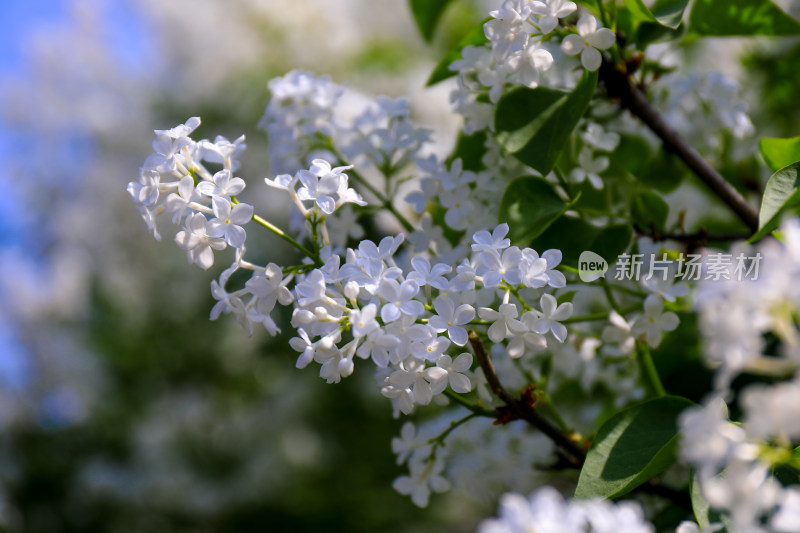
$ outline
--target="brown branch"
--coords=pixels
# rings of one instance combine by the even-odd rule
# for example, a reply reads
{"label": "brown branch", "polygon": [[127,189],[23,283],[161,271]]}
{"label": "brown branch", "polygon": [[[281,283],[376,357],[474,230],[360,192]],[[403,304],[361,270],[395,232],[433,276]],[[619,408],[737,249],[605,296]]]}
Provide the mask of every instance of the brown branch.
{"label": "brown branch", "polygon": [[697,246],[705,244],[709,242],[723,242],[747,240],[751,235],[739,232],[723,233],[710,233],[705,227],[701,227],[698,231],[691,233],[680,232],[674,233],[662,232],[653,227],[646,229],[637,225],[633,225],[637,234],[651,238],[655,242],[662,242],[668,240],[673,240],[685,243],[688,245]]}
{"label": "brown branch", "polygon": [[632,83],[629,77],[609,62],[604,61],[600,70],[600,78],[604,83],[609,96],[619,99],[621,107],[626,108],[654,132],[662,141],[667,149],[676,155],[753,231],[758,230],[758,214],[755,208],[691,146],[666,122],[659,112],[648,100],[644,93]]}
{"label": "brown branch", "polygon": [[585,461],[586,453],[583,448],[563,434],[558,428],[538,413],[529,405],[518,400],[505,389],[500,382],[493,365],[487,353],[480,336],[474,331],[470,331],[469,340],[484,375],[491,390],[499,399],[503,401],[516,417],[524,420],[541,431],[558,446],[567,452],[581,464]]}
{"label": "brown branch", "polygon": [[[571,456],[572,460],[557,452],[558,461],[553,467],[581,469],[585,461],[587,452],[577,443],[572,440],[549,421],[543,417],[534,409],[530,403],[518,400],[502,386],[480,336],[474,331],[469,331],[469,340],[484,375],[490,388],[495,395],[506,404],[506,409],[498,408],[501,418],[510,411],[514,418],[523,419],[546,435],[562,450]],[[663,497],[688,510],[692,510],[691,500],[685,492],[661,485],[654,478],[639,486],[633,490]]]}

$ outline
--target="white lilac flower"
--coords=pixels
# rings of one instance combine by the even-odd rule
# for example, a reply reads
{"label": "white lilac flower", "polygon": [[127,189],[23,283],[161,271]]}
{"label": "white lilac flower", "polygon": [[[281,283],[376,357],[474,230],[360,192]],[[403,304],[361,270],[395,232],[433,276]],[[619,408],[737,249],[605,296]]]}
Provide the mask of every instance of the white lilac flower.
{"label": "white lilac flower", "polygon": [[488,335],[491,341],[495,343],[499,343],[509,336],[518,335],[527,332],[527,328],[521,321],[517,319],[519,312],[516,305],[510,303],[506,304],[501,304],[498,311],[488,308],[483,307],[478,309],[478,314],[481,319],[493,322],[488,331]]}
{"label": "white lilac flower", "polygon": [[344,349],[341,350],[335,347],[327,349],[321,347],[316,350],[314,356],[314,360],[322,365],[320,369],[320,377],[326,380],[327,384],[340,383],[341,379],[347,377],[352,374],[354,367],[352,358],[344,355]]}
{"label": "white lilac flower", "polygon": [[290,339],[289,344],[295,351],[300,352],[300,354],[296,362],[296,368],[301,369],[305,368],[314,358],[316,346],[310,339],[306,331],[302,328],[298,328],[297,331],[299,336]]}
{"label": "white lilac flower", "polygon": [[376,319],[377,311],[377,306],[374,304],[369,304],[360,309],[351,309],[349,313],[349,317],[352,333],[354,338],[359,339],[371,333],[380,327]]}
{"label": "white lilac flower", "polygon": [[[396,335],[387,332],[380,327],[369,332],[356,351],[356,355],[364,359],[371,358],[377,367],[382,368],[386,368],[391,363],[399,363],[399,357],[397,356],[398,350],[401,346],[401,339]],[[395,324],[401,321],[396,321]]]}
{"label": "white lilac flower", "polygon": [[380,315],[385,324],[399,319],[403,315],[415,317],[422,315],[424,312],[424,307],[422,303],[414,299],[419,291],[419,285],[413,281],[405,281],[401,283],[391,279],[387,279],[382,281],[377,292],[386,303],[381,307]]}
{"label": "white lilac flower", "polygon": [[188,175],[181,178],[178,184],[177,193],[171,193],[167,198],[165,205],[167,211],[173,213],[172,222],[178,225],[188,214],[192,213],[192,208],[191,204],[199,201],[201,197],[197,191],[194,184],[194,179]]}
{"label": "white lilac flower", "polygon": [[400,437],[394,437],[391,442],[392,452],[397,455],[397,464],[400,465],[413,456],[417,456],[419,459],[430,456],[431,445],[429,442],[429,437],[421,431],[418,432],[412,422],[405,422],[401,429]]}
{"label": "white lilac flower", "polygon": [[202,181],[197,185],[196,190],[206,196],[217,197],[221,197],[229,201],[231,196],[237,195],[245,189],[245,182],[241,178],[233,177],[231,170],[224,169],[213,175],[213,181]]}
{"label": "white lilac flower", "polygon": [[580,183],[587,179],[594,188],[599,190],[603,188],[603,181],[599,174],[605,171],[609,165],[609,158],[604,156],[594,158],[591,149],[585,148],[578,154],[578,162],[579,166],[573,169],[571,173],[571,177],[575,182]]}
{"label": "white lilac flower", "polygon": [[233,171],[237,170],[239,166],[239,162],[236,158],[246,149],[245,136],[242,135],[232,142],[220,135],[217,135],[213,143],[207,140],[202,140],[197,144],[201,151],[201,158],[208,162],[221,164],[227,169]]}
{"label": "white lilac flower", "polygon": [[519,54],[511,57],[507,59],[506,63],[513,74],[513,79],[522,85],[532,89],[538,87],[542,73],[550,70],[554,63],[554,59],[551,53],[543,47],[535,46],[532,42]]}
{"label": "white lilac flower", "polygon": [[595,149],[606,152],[613,152],[619,144],[620,140],[620,135],[615,132],[607,132],[598,124],[591,122],[586,125],[586,129],[580,136],[586,144]]}
{"label": "white lilac flower", "polygon": [[465,304],[456,307],[455,303],[449,295],[440,295],[434,300],[433,305],[438,315],[431,316],[428,323],[438,334],[447,331],[448,335],[453,343],[459,346],[464,346],[468,340],[468,335],[466,330],[463,326],[469,323],[475,316],[475,310],[471,305]]}
{"label": "white lilac flower", "polygon": [[769,385],[752,385],[743,391],[741,402],[745,411],[745,428],[750,438],[761,440],[766,440],[776,437],[788,438],[793,441],[800,439],[800,419],[797,415],[797,407],[800,403],[800,385],[797,378],[793,381]]}
{"label": "white lilac flower", "polygon": [[127,190],[131,198],[134,202],[146,207],[152,207],[157,203],[159,195],[160,177],[160,173],[154,170],[148,170],[144,168],[140,170],[139,182],[128,182]]}
{"label": "white lilac flower", "polygon": [[177,139],[187,137],[202,123],[199,117],[191,117],[184,123],[167,130],[154,130],[156,135],[163,135],[172,139]]}
{"label": "white lilac flower", "polygon": [[790,487],[783,491],[780,497],[780,503],[777,511],[772,517],[770,523],[771,528],[778,533],[796,533],[800,532],[800,490],[795,487]]}
{"label": "white lilac flower", "polygon": [[425,362],[412,357],[407,359],[399,364],[397,368],[386,380],[387,386],[402,390],[409,389],[413,403],[417,405],[429,405],[434,395],[430,383],[435,381],[435,370],[431,368],[426,368]]}
{"label": "white lilac flower", "polygon": [[689,285],[684,282],[675,283],[673,278],[655,275],[643,278],[640,283],[644,289],[652,293],[660,295],[665,300],[671,302],[675,302],[677,297],[683,297],[689,294],[690,290]]}
{"label": "white lilac flower", "polygon": [[171,134],[160,133],[158,132],[167,130],[156,130],[156,137],[152,143],[154,153],[147,157],[143,164],[143,168],[163,172],[171,172],[177,169],[179,163],[184,164],[184,159],[181,153],[182,149],[193,144],[193,142],[190,138],[183,136],[177,137]]}
{"label": "white lilac flower", "polygon": [[207,223],[206,217],[200,213],[195,213],[187,217],[185,221],[184,229],[176,234],[175,241],[179,247],[187,252],[187,257],[190,264],[194,263],[205,270],[213,266],[214,260],[213,250],[223,250],[226,246],[225,239],[209,236],[206,231]]}
{"label": "white lilac flower", "polygon": [[229,268],[222,272],[218,281],[212,279],[211,286],[211,290],[212,296],[218,301],[212,308],[210,314],[210,319],[215,320],[222,314],[232,313],[236,318],[245,328],[250,335],[252,333],[246,318],[246,311],[245,306],[238,291],[229,294],[225,288],[226,285],[235,268]]}
{"label": "white lilac flower", "polygon": [[527,329],[527,331],[515,335],[507,345],[507,353],[513,360],[522,357],[529,348],[534,354],[544,351],[547,347],[547,342],[545,336],[535,331],[539,318],[538,312],[533,311],[528,311],[521,316],[521,321]]}
{"label": "white lilac flower", "polygon": [[563,273],[555,269],[561,262],[562,258],[562,254],[560,250],[554,249],[546,250],[540,257],[536,251],[529,248],[522,249],[522,263],[521,268],[522,278],[522,282],[525,286],[533,288],[540,288],[548,285],[554,288],[562,288],[566,286],[566,279]]}
{"label": "white lilac flower", "polygon": [[574,2],[565,0],[543,0],[545,1],[536,0],[531,3],[531,10],[533,14],[539,16],[537,24],[543,34],[547,34],[554,30],[558,25],[558,19],[566,17],[576,11],[577,7]]}
{"label": "white lilac flower", "polygon": [[682,457],[693,464],[702,475],[714,474],[723,466],[735,460],[741,460],[756,456],[758,450],[747,444],[745,429],[730,422],[727,418],[727,406],[718,396],[707,400],[701,405],[688,409],[680,415],[679,422],[682,436],[681,453]]}
{"label": "white lilac flower", "polygon": [[461,59],[454,60],[449,66],[449,70],[460,73],[463,75],[482,71],[489,67],[492,60],[490,51],[484,46],[477,47],[477,46],[468,45],[461,50]]}
{"label": "white lilac flower", "polygon": [[447,290],[449,286],[449,281],[442,275],[453,271],[451,266],[441,263],[431,266],[430,262],[423,257],[418,256],[411,259],[411,265],[415,269],[406,276],[407,280],[416,282],[421,287],[428,285],[441,290]]}
{"label": "white lilac flower", "polygon": [[252,219],[254,210],[252,205],[241,203],[232,206],[229,201],[221,197],[214,197],[212,200],[212,206],[215,217],[207,222],[206,231],[209,237],[222,237],[230,245],[236,248],[241,248],[244,244],[246,237],[246,233],[242,225],[247,223]]}
{"label": "white lilac flower", "polygon": [[325,215],[330,215],[335,210],[337,202],[336,196],[343,180],[343,171],[352,168],[352,166],[338,167],[332,169],[328,162],[320,159],[314,159],[309,170],[298,170],[298,179],[302,185],[297,192],[298,198],[302,201],[313,201]]}
{"label": "white lilac flower", "polygon": [[418,359],[434,362],[449,348],[451,342],[448,338],[441,336],[437,336],[436,330],[426,324],[424,328],[411,327],[409,331],[409,337],[412,341],[410,345],[411,354]]}
{"label": "white lilac flower", "polygon": [[559,322],[568,318],[571,316],[573,307],[571,302],[565,302],[559,305],[555,297],[549,294],[543,294],[540,299],[540,304],[542,311],[542,316],[535,322],[533,330],[537,333],[546,334],[549,330],[560,343],[565,341],[567,334],[567,328]]}
{"label": "white lilac flower", "polygon": [[291,304],[294,298],[291,292],[285,285],[289,282],[283,278],[283,273],[280,267],[274,263],[269,263],[264,269],[258,268],[251,277],[245,284],[246,289],[255,296],[255,303],[251,302],[251,305],[255,305],[261,313],[269,313],[274,307],[277,301],[282,305],[287,305]]}
{"label": "white lilac flower", "polygon": [[484,268],[481,270],[485,287],[497,287],[503,281],[513,286],[521,284],[520,266],[522,259],[522,252],[518,247],[512,246],[503,251],[502,256],[497,252],[485,252],[480,254],[480,258]]}
{"label": "white lilac flower", "polygon": [[599,51],[610,48],[615,43],[615,34],[607,28],[598,28],[598,21],[593,15],[585,14],[579,20],[577,24],[577,34],[567,35],[562,42],[562,50],[569,55],[580,55],[582,64],[587,71],[595,71],[599,69],[602,62],[602,57]]}
{"label": "white lilac flower", "polygon": [[474,244],[471,245],[473,252],[498,252],[510,246],[510,241],[506,236],[509,230],[508,224],[502,223],[495,228],[491,234],[485,230],[478,231],[473,236]]}
{"label": "white lilac flower", "polygon": [[533,530],[537,533],[610,533],[614,532],[639,533],[652,533],[655,529],[646,521],[638,503],[629,501],[617,503],[601,500],[575,500],[568,503],[553,487],[544,487],[527,497],[512,492],[501,496],[499,518],[485,520],[479,525],[478,533],[529,533]]}
{"label": "white lilac flower", "polygon": [[[436,379],[432,384],[434,394],[442,392],[448,383],[454,392],[464,394],[470,392],[473,387],[469,378],[465,373],[468,372],[472,364],[472,355],[469,353],[462,353],[453,360],[449,355],[443,354],[437,361],[436,365],[441,371]],[[430,374],[435,376],[437,374]]]}
{"label": "white lilac flower", "polygon": [[420,507],[427,507],[431,491],[439,493],[447,491],[451,484],[441,475],[444,469],[444,462],[440,457],[432,461],[423,460],[413,461],[409,464],[410,472],[410,476],[402,476],[396,479],[393,484],[393,488],[402,495],[410,495],[414,504]]}
{"label": "white lilac flower", "polygon": [[602,332],[602,338],[603,342],[617,344],[619,345],[619,353],[625,355],[629,354],[633,351],[635,344],[635,338],[632,332],[632,324],[627,321],[618,313],[612,310],[609,315],[609,321],[611,325],[604,328]]}
{"label": "white lilac flower", "polygon": [[135,208],[146,224],[148,230],[158,242],[162,239],[159,232],[158,232],[156,220],[157,215],[164,211],[164,206],[159,206],[153,209],[138,204]]}
{"label": "white lilac flower", "polygon": [[527,0],[505,0],[499,10],[494,10],[489,13],[493,19],[484,24],[484,31],[485,35],[492,45],[493,54],[499,61],[511,54],[521,52],[527,45],[530,33],[527,20],[530,15],[530,9]]}
{"label": "white lilac flower", "polygon": [[644,306],[644,315],[638,318],[633,325],[632,331],[636,336],[644,335],[647,342],[651,347],[656,347],[660,344],[664,332],[675,330],[679,324],[679,318],[674,312],[663,312],[664,302],[658,295],[652,294],[645,299]]}
{"label": "white lilac flower", "polygon": [[468,227],[470,222],[469,218],[476,209],[476,205],[473,199],[472,190],[468,187],[464,187],[455,189],[451,191],[443,191],[439,196],[440,203],[442,207],[446,208],[445,219],[445,223],[450,227],[457,230],[464,230]]}
{"label": "white lilac flower", "polygon": [[309,308],[315,305],[321,305],[327,303],[329,298],[326,294],[326,284],[323,272],[316,268],[298,282],[295,287],[296,300],[301,307]]}

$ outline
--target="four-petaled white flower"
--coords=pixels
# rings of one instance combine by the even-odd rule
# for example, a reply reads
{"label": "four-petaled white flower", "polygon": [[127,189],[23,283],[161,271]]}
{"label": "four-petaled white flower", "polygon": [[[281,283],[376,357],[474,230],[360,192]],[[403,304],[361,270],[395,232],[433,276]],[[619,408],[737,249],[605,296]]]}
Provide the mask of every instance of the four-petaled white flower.
{"label": "four-petaled white flower", "polygon": [[394,437],[391,442],[392,452],[397,455],[397,464],[400,465],[413,455],[428,457],[431,446],[429,442],[429,437],[421,431],[417,432],[416,428],[412,422],[405,422],[401,429],[400,437]]}
{"label": "four-petaled white flower", "polygon": [[214,257],[213,250],[221,250],[227,247],[224,239],[215,237],[211,237],[206,233],[207,222],[206,217],[200,213],[195,213],[186,218],[184,229],[176,234],[175,240],[179,247],[186,251],[189,263],[193,263],[206,270],[212,266],[214,262]]}
{"label": "four-petaled white flower", "polygon": [[603,188],[603,181],[599,174],[605,171],[609,165],[609,158],[604,156],[594,158],[591,149],[585,148],[578,154],[578,160],[579,166],[572,170],[571,175],[574,181],[580,183],[587,179],[594,188],[599,190]]}
{"label": "four-petaled white flower", "polygon": [[562,42],[562,50],[569,55],[580,55],[582,64],[587,71],[595,71],[600,68],[602,61],[600,50],[609,49],[614,43],[616,38],[613,32],[607,28],[598,28],[598,21],[593,15],[583,14],[577,24],[577,34],[567,35]]}
{"label": "four-petaled white flower", "polygon": [[426,460],[412,461],[410,464],[410,476],[402,476],[396,479],[393,484],[393,488],[402,495],[410,495],[413,502],[420,507],[426,507],[428,503],[431,491],[436,492],[443,492],[449,489],[450,483],[441,475],[444,469],[445,463],[440,457],[434,460]]}
{"label": "four-petaled white flower", "polygon": [[612,310],[609,315],[609,321],[611,325],[604,328],[602,332],[602,340],[607,343],[619,344],[619,353],[626,355],[633,351],[635,343],[635,339],[632,333],[632,324],[618,313]]}
{"label": "four-petaled white flower", "polygon": [[354,338],[358,339],[363,337],[378,329],[379,325],[376,319],[377,311],[377,306],[374,304],[369,304],[360,309],[350,309],[349,317],[352,333]]}
{"label": "four-petaled white flower", "polygon": [[254,210],[252,205],[241,203],[234,206],[227,200],[221,197],[214,197],[212,201],[213,211],[216,217],[208,221],[206,229],[208,236],[213,237],[222,237],[230,245],[236,248],[241,248],[244,244],[246,237],[246,232],[241,226],[252,219]]}
{"label": "four-petaled white flower", "polygon": [[230,201],[230,197],[239,194],[245,187],[245,182],[241,178],[233,177],[230,170],[225,169],[218,172],[213,176],[213,181],[202,181],[196,186],[197,191],[206,196],[216,197],[218,196]]}
{"label": "four-petaled white flower", "polygon": [[382,306],[380,314],[382,319],[385,323],[391,322],[400,318],[402,314],[416,317],[420,315],[424,312],[424,307],[422,303],[414,299],[419,291],[419,285],[413,281],[405,281],[400,284],[396,281],[391,279],[387,279],[382,281],[379,287],[379,295],[387,302]]}
{"label": "four-petaled white flower", "polygon": [[442,290],[447,290],[449,286],[449,281],[442,275],[453,271],[451,266],[441,263],[432,266],[428,260],[422,257],[415,257],[411,259],[411,264],[414,270],[407,275],[407,280],[413,281],[419,284],[420,287],[427,285]]}
{"label": "four-petaled white flower", "polygon": [[534,332],[541,334],[546,334],[549,330],[560,343],[565,341],[567,334],[567,328],[559,322],[568,318],[572,313],[572,303],[566,302],[558,305],[556,298],[549,294],[543,294],[540,299],[540,304],[542,311],[542,316],[534,323]]}
{"label": "four-petaled white flower", "polygon": [[501,304],[498,311],[488,308],[483,307],[478,309],[478,313],[481,319],[495,322],[489,327],[488,334],[491,341],[495,343],[502,342],[506,337],[525,333],[528,329],[521,321],[517,319],[519,312],[516,305],[509,303],[507,304]]}
{"label": "four-petaled white flower", "polygon": [[547,34],[554,30],[558,25],[558,19],[567,17],[574,12],[577,8],[576,4],[572,1],[558,0],[547,0],[543,1],[538,0],[531,2],[531,9],[533,14],[540,16],[537,23],[542,33]]}
{"label": "four-petaled white flower", "polygon": [[464,346],[468,340],[468,335],[466,329],[462,326],[470,322],[475,316],[475,310],[471,305],[463,304],[456,308],[455,303],[449,295],[441,295],[434,300],[433,304],[435,309],[438,314],[431,317],[428,323],[438,334],[447,331],[452,342],[459,346]]}
{"label": "four-petaled white flower", "polygon": [[449,355],[443,355],[438,359],[436,368],[428,369],[431,371],[429,375],[435,379],[431,383],[432,389],[434,394],[438,394],[444,391],[448,383],[454,392],[463,394],[471,391],[472,387],[471,381],[465,373],[468,372],[472,364],[472,355],[469,353],[462,353],[453,360]]}
{"label": "four-petaled white flower", "polygon": [[637,319],[632,328],[632,332],[636,335],[645,335],[646,342],[652,347],[656,347],[660,344],[664,331],[673,331],[678,327],[679,319],[675,312],[663,312],[664,304],[662,298],[655,294],[651,294],[645,299],[644,306],[644,315]]}
{"label": "four-petaled white flower", "polygon": [[160,173],[154,170],[140,169],[139,182],[130,182],[127,186],[127,190],[131,198],[134,202],[146,207],[154,206],[157,202],[159,197]]}

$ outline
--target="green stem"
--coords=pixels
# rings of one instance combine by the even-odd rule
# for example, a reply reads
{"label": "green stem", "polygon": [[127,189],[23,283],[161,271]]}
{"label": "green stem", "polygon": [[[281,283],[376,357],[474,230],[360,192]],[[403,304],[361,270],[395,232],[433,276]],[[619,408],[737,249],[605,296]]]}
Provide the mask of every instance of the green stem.
{"label": "green stem", "polygon": [[608,18],[603,1],[604,0],[597,0],[596,2],[598,6],[600,17],[604,27],[611,29]]}
{"label": "green stem", "polygon": [[[607,320],[610,314],[609,312],[601,312],[597,313],[587,314],[568,318],[559,322],[565,324],[583,322]],[[641,309],[641,304],[635,304],[617,311],[621,316],[631,312]]]}
{"label": "green stem", "polygon": [[619,313],[620,309],[618,304],[615,299],[611,290],[610,285],[605,278],[601,277],[599,280],[608,301],[613,310]]}
{"label": "green stem", "polygon": [[496,418],[499,416],[496,412],[472,403],[466,400],[456,393],[448,389],[446,389],[443,394],[450,399],[466,408],[476,415],[492,418]]}
{"label": "green stem", "polygon": [[[259,216],[254,214],[252,220],[269,230],[288,243],[297,249],[307,257],[313,260],[315,265],[319,267],[323,265],[318,253],[314,253],[303,246],[297,241],[282,230],[265,219]],[[231,202],[234,206],[239,203],[238,199],[232,195]]]}
{"label": "green stem", "polygon": [[[373,185],[356,170],[353,168],[347,171],[347,174],[351,176],[373,194],[381,203],[383,207],[392,213],[395,217],[408,232],[414,232],[414,227],[395,207],[387,196]],[[338,164],[342,166],[346,166],[343,157],[332,145],[327,147],[338,160]]]}
{"label": "green stem", "polygon": [[433,444],[432,455],[435,455],[436,449],[439,447],[444,445],[444,441],[456,428],[479,415],[474,412],[458,420],[452,421],[451,422],[448,428],[439,435],[429,440],[429,443]]}
{"label": "green stem", "polygon": [[318,267],[324,265],[318,255],[313,253],[279,228],[258,215],[253,214],[253,221],[261,225],[271,231],[285,241],[293,246],[306,256],[313,260],[315,265]]}
{"label": "green stem", "polygon": [[562,187],[567,195],[569,202],[572,202],[573,200],[572,188],[562,170],[557,166],[553,167],[553,171]]}
{"label": "green stem", "polygon": [[650,351],[648,346],[645,342],[637,341],[636,346],[636,351],[637,359],[643,384],[651,397],[662,397],[666,395],[666,392],[661,381],[652,359]]}

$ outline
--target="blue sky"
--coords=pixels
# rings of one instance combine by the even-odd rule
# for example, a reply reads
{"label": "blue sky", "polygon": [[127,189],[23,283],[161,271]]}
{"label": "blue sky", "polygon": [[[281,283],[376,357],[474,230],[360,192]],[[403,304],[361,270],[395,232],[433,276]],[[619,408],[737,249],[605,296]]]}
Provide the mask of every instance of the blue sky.
{"label": "blue sky", "polygon": [[[16,79],[27,75],[26,62],[30,59],[25,48],[32,32],[62,25],[69,21],[71,0],[11,0],[3,2],[0,20],[0,79]],[[10,174],[8,161],[24,152],[29,144],[20,132],[11,131],[0,115],[0,251],[14,249],[29,256],[36,253],[36,246],[30,246],[30,240],[36,238],[34,222],[26,214],[25,207],[17,194],[14,180]],[[21,388],[29,384],[34,372],[24,344],[20,342],[14,329],[13,309],[3,310],[3,296],[0,292],[0,387]],[[148,41],[142,37],[145,33],[139,19],[132,12],[129,2],[125,0],[115,0],[108,3],[108,18],[105,22],[110,25],[115,47],[121,61],[132,66],[140,64],[145,48],[140,44]],[[59,156],[71,146],[53,147]],[[12,267],[0,275],[14,275]]]}

